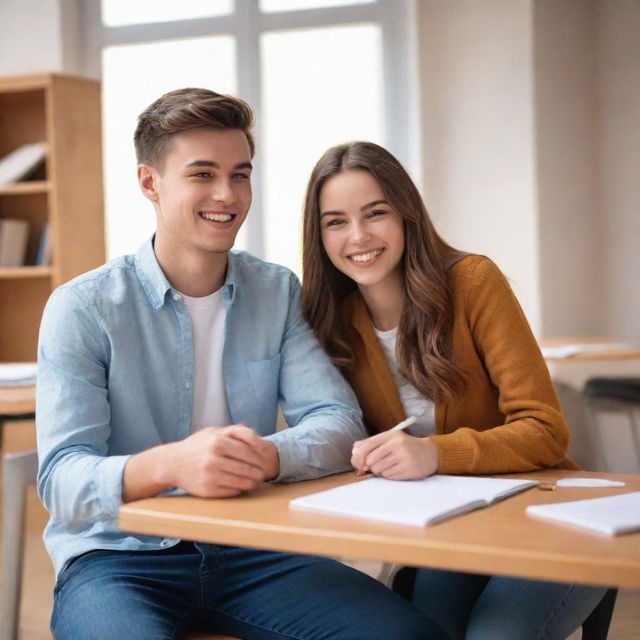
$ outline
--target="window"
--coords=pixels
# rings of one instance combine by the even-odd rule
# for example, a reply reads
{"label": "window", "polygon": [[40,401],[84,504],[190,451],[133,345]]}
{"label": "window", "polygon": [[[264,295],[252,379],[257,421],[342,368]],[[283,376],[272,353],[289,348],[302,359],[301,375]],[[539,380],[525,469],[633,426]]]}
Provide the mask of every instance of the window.
{"label": "window", "polygon": [[102,0],[102,13],[88,11],[85,17],[88,39],[99,44],[103,83],[107,236],[109,257],[135,251],[156,226],[152,210],[139,191],[135,177],[135,162],[132,139],[136,116],[163,92],[186,86],[205,86],[219,92],[236,94],[249,102],[255,110],[257,147],[253,207],[235,246],[274,262],[282,263],[300,273],[300,228],[303,193],[313,165],[328,146],[355,139],[368,139],[387,146],[410,168],[412,142],[408,137],[410,113],[408,0],[212,0]]}

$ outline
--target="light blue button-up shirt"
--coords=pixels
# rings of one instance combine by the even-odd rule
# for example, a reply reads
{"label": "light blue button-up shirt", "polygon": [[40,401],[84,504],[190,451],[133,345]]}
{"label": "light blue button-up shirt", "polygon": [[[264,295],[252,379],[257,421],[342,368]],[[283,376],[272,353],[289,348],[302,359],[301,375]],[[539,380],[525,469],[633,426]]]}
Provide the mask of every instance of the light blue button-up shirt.
{"label": "light blue button-up shirt", "polygon": [[[177,541],[124,533],[118,529],[116,519],[121,500],[123,470],[129,456],[160,444],[184,439],[191,431],[194,364],[191,320],[180,293],[172,288],[157,262],[150,239],[136,254],[121,257],[60,287],[53,293],[45,309],[40,332],[37,395],[37,428],[39,459],[38,492],[51,516],[43,537],[58,573],[74,556],[96,549],[147,550],[167,547]],[[243,252],[231,252],[222,297],[227,310],[224,339],[223,374],[232,423],[245,423],[277,445],[280,461],[279,481],[303,480],[348,469],[352,442],[366,436],[355,397],[320,347],[301,314],[298,279],[286,268],[269,264]],[[290,428],[274,434],[278,402]]]}

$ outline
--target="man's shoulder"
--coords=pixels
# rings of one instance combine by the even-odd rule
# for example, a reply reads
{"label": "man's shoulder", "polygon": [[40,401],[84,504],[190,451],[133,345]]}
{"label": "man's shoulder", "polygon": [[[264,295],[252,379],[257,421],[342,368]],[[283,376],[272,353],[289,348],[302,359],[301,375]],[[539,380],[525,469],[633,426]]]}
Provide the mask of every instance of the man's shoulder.
{"label": "man's shoulder", "polygon": [[123,255],[87,272],[79,275],[58,287],[54,293],[72,293],[83,299],[90,298],[97,294],[103,296],[111,290],[119,290],[135,272],[135,255]]}

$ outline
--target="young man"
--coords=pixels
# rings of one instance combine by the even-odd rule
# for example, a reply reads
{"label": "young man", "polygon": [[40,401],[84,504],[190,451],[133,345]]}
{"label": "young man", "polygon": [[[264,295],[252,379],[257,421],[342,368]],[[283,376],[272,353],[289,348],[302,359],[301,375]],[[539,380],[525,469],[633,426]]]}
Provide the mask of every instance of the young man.
{"label": "young man", "polygon": [[[348,469],[352,442],[365,436],[355,398],[324,354],[300,314],[298,281],[288,270],[230,250],[251,203],[252,114],[242,101],[201,89],[185,89],[164,95],[141,114],[135,134],[140,189],[154,206],[157,222],[156,234],[135,255],[124,256],[59,288],[48,302],[42,322],[39,349],[38,409],[39,493],[51,516],[44,537],[58,574],[51,628],[57,640],[179,638],[192,626],[224,632],[250,639],[433,638],[441,634],[427,619],[371,578],[328,559],[128,534],[117,529],[118,505],[176,488],[198,496],[222,498],[250,490],[264,480],[293,481]],[[291,428],[274,434],[278,401]]]}

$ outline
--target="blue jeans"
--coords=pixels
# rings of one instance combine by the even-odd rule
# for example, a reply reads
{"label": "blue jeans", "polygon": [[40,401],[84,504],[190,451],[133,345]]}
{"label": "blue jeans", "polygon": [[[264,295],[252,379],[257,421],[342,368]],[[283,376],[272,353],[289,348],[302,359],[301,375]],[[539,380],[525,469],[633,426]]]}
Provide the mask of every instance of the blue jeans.
{"label": "blue jeans", "polygon": [[452,640],[563,640],[581,625],[605,594],[606,588],[594,587],[434,570],[418,569],[412,596],[413,604],[442,627]]}
{"label": "blue jeans", "polygon": [[93,551],[79,557],[60,574],[55,589],[51,629],[56,640],[156,640],[181,638],[188,630],[197,629],[239,636],[247,640],[342,640],[378,638],[404,640],[423,638],[439,639],[447,637],[438,627],[404,600],[367,575],[329,559],[207,544],[182,542],[173,548],[160,551],[142,552]]}

